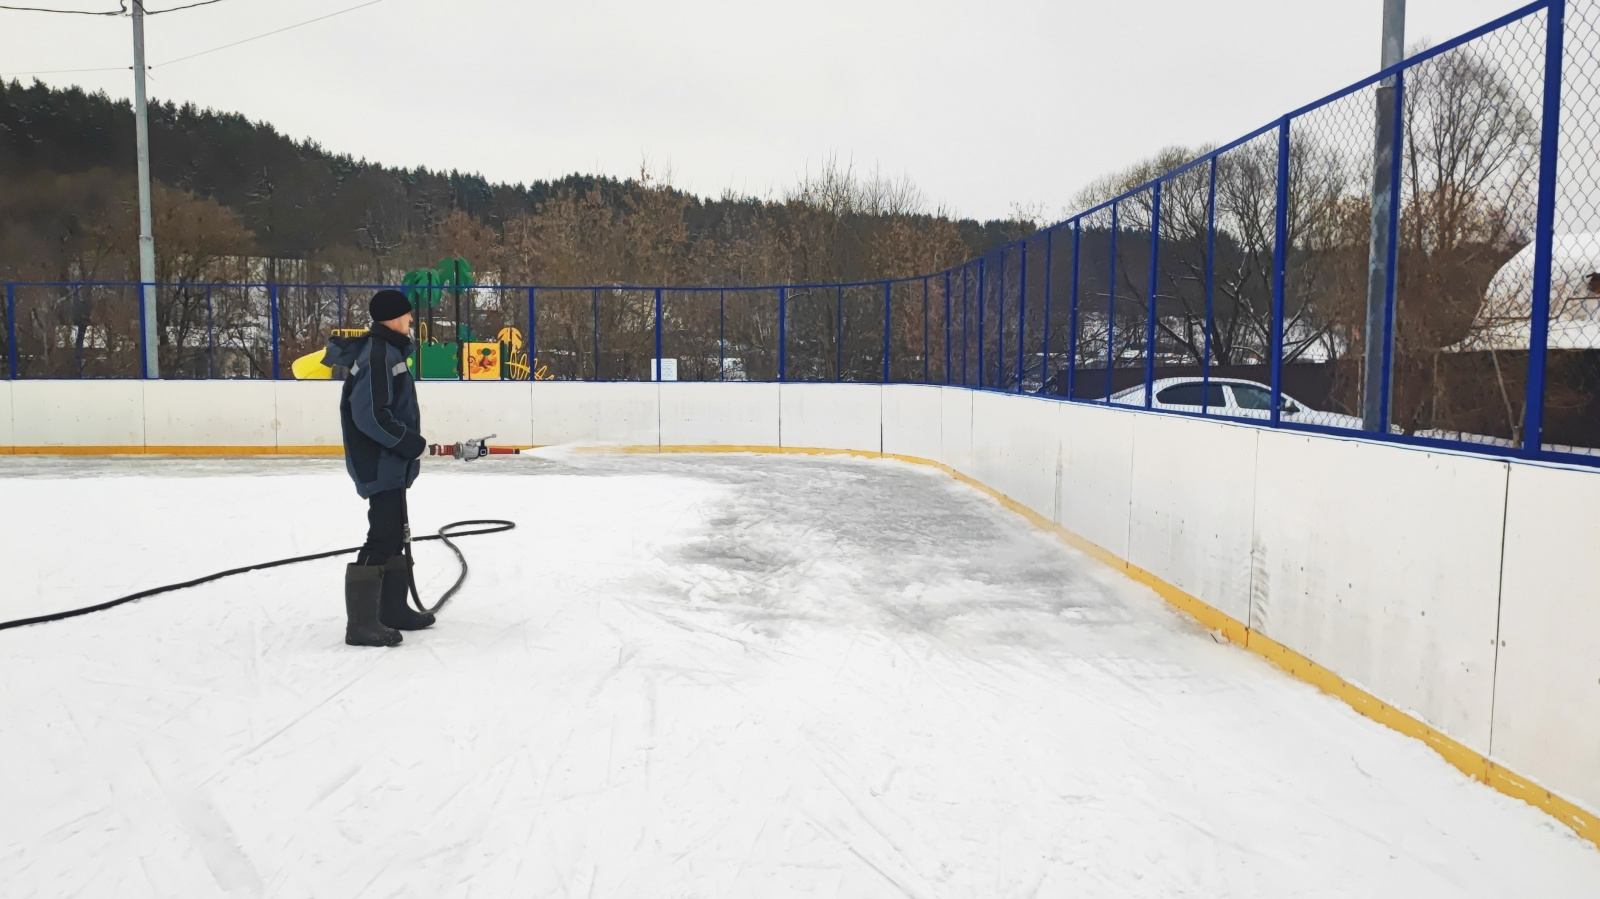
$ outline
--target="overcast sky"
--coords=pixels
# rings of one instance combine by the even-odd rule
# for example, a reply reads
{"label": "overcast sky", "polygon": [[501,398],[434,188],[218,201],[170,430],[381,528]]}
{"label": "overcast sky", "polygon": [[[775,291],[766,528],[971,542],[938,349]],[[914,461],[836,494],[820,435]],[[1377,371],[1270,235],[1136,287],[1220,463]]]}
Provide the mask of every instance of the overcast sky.
{"label": "overcast sky", "polygon": [[[644,160],[682,188],[704,195],[734,192],[777,196],[832,154],[866,171],[909,177],[936,204],[965,217],[1002,217],[1016,205],[1041,207],[1057,219],[1084,183],[1168,145],[1226,141],[1378,68],[1381,0],[811,0],[785,3],[748,0],[387,0],[295,30],[166,67],[165,61],[357,5],[362,0],[226,0],[146,20],[152,96],[238,112],[335,151],[394,165],[477,171],[494,180],[528,181],[577,172],[632,176]],[[0,73],[130,65],[129,20],[0,11]],[[1409,0],[1407,42],[1444,40],[1521,6],[1517,0]],[[132,95],[129,71],[39,75],[47,83]],[[6,0],[19,5],[115,10],[116,0]],[[145,0],[154,11],[195,0]]]}

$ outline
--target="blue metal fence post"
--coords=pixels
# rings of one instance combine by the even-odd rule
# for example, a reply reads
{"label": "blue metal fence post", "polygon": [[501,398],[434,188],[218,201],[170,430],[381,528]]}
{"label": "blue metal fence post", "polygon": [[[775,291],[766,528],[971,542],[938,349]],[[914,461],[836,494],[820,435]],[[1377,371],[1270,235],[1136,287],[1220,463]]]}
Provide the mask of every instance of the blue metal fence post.
{"label": "blue metal fence post", "polygon": [[1564,40],[1565,0],[1551,0],[1547,8],[1547,23],[1538,190],[1535,231],[1535,244],[1527,392],[1524,420],[1523,449],[1527,455],[1536,455],[1543,451],[1543,424],[1547,369],[1549,304],[1552,285],[1553,244]]}
{"label": "blue metal fence post", "polygon": [[271,376],[273,380],[279,379],[280,373],[280,323],[278,305],[278,285],[273,284],[269,286],[269,301],[271,352]]}
{"label": "blue metal fence post", "polygon": [[1205,315],[1203,338],[1203,352],[1201,361],[1202,377],[1202,416],[1209,412],[1210,365],[1212,354],[1212,339],[1214,328],[1214,283],[1216,183],[1217,160],[1214,155],[1209,161],[1209,181],[1207,215],[1207,236],[1204,269],[1205,284],[1204,289]]}
{"label": "blue metal fence post", "polygon": [[1289,156],[1290,140],[1290,120],[1287,116],[1280,121],[1278,132],[1278,147],[1273,276],[1273,302],[1271,344],[1271,422],[1275,427],[1281,421],[1282,372],[1285,314],[1285,283],[1288,235],[1287,229],[1290,162]]}
{"label": "blue metal fence post", "polygon": [[786,330],[786,313],[787,287],[779,287],[778,315],[779,335],[779,351],[778,380],[781,382],[786,380],[786,357],[787,353]]}
{"label": "blue metal fence post", "polygon": [[968,329],[970,325],[966,319],[966,305],[968,301],[966,295],[970,289],[970,279],[966,273],[969,269],[963,263],[962,270],[962,387],[966,387],[966,344],[970,344],[971,339],[968,335]]}
{"label": "blue metal fence post", "polygon": [[147,305],[145,299],[146,284],[140,283],[137,289],[137,296],[139,312],[140,354],[140,379],[149,379],[149,360],[150,354],[144,345],[148,338],[149,332],[145,325]]}
{"label": "blue metal fence post", "polygon": [[1079,329],[1079,294],[1081,247],[1081,218],[1073,219],[1072,265],[1069,298],[1069,323],[1066,397],[1070,400],[1075,398],[1075,373],[1077,358],[1077,340]]}
{"label": "blue metal fence post", "polygon": [[1153,390],[1157,327],[1157,293],[1159,273],[1159,253],[1162,187],[1161,181],[1157,181],[1152,188],[1152,207],[1149,244],[1148,299],[1146,332],[1144,385],[1144,407],[1148,409],[1153,406]]}
{"label": "blue metal fence post", "polygon": [[660,382],[662,378],[662,289],[657,287],[654,292],[654,335],[655,347],[654,380]]}
{"label": "blue metal fence post", "polygon": [[978,388],[982,389],[985,384],[984,358],[985,348],[985,260],[981,257],[978,261],[977,288],[977,315],[978,319],[977,350],[977,357]]}
{"label": "blue metal fence post", "polygon": [[6,304],[8,361],[9,377],[12,381],[17,379],[19,370],[18,349],[16,336],[15,291],[15,284],[7,283],[5,292]]}
{"label": "blue metal fence post", "polygon": [[215,378],[214,351],[214,314],[212,296],[212,285],[207,284],[205,295],[207,327],[207,378]]}
{"label": "blue metal fence post", "polygon": [[842,286],[837,286],[836,291],[836,314],[834,339],[835,347],[835,378],[836,382],[842,381]]}
{"label": "blue metal fence post", "polygon": [[1004,313],[1004,304],[1006,284],[1006,251],[1003,247],[1000,252],[999,263],[999,278],[997,286],[996,323],[997,348],[995,352],[997,367],[996,389],[1006,390],[1006,379],[1004,375],[1003,368],[1005,358],[1004,331],[1005,318]]}
{"label": "blue metal fence post", "polygon": [[946,270],[943,275],[944,295],[944,325],[945,335],[944,382],[948,386],[951,382],[952,346],[952,330],[951,317],[952,307],[950,270]]}
{"label": "blue metal fence post", "polygon": [[719,360],[718,381],[725,380],[726,366],[725,317],[725,290],[719,288],[719,336],[718,340],[719,352]]}
{"label": "blue metal fence post", "polygon": [[593,340],[592,366],[593,380],[600,381],[600,338],[599,315],[599,287],[591,288],[592,306]]}
{"label": "blue metal fence post", "polygon": [[922,355],[923,361],[923,384],[928,383],[930,378],[929,349],[929,324],[928,320],[929,306],[929,276],[924,276],[922,280],[923,294],[923,351]]}
{"label": "blue metal fence post", "polygon": [[534,374],[539,374],[535,367],[539,365],[539,316],[538,307],[534,302],[534,292],[539,288],[528,288],[528,381],[533,381]]}
{"label": "blue metal fence post", "polygon": [[1050,376],[1050,357],[1049,353],[1050,333],[1051,299],[1053,255],[1053,241],[1054,227],[1046,231],[1046,248],[1043,315],[1040,386],[1039,391],[1041,395],[1046,394]]}
{"label": "blue metal fence post", "polygon": [[885,281],[884,286],[884,307],[883,330],[882,363],[882,383],[888,384],[890,380],[890,343],[891,321],[891,302],[892,282]]}
{"label": "blue metal fence post", "polygon": [[1111,208],[1111,222],[1109,246],[1109,264],[1107,339],[1107,359],[1105,373],[1105,399],[1108,404],[1114,391],[1113,380],[1115,354],[1114,339],[1115,314],[1117,265],[1117,239],[1119,224],[1119,201],[1114,201]]}
{"label": "blue metal fence post", "polygon": [[1390,432],[1394,338],[1394,322],[1396,306],[1400,197],[1405,91],[1404,70],[1396,73],[1393,79],[1393,142],[1390,157],[1390,207],[1389,211],[1386,278],[1384,287],[1385,295],[1382,371],[1380,387],[1379,417],[1382,434]]}
{"label": "blue metal fence post", "polygon": [[1027,243],[1025,239],[1020,246],[1018,287],[1019,293],[1017,341],[1017,360],[1016,387],[1019,394],[1023,392],[1023,386],[1025,362],[1026,292],[1027,276]]}

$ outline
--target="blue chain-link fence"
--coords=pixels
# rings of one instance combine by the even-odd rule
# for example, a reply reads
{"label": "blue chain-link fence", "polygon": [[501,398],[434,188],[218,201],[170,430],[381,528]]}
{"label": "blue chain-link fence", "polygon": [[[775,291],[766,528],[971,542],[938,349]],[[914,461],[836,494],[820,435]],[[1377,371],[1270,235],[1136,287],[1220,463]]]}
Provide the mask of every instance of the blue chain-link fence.
{"label": "blue chain-link fence", "polygon": [[[419,316],[423,337],[497,343],[508,354],[499,376],[591,380],[731,380],[947,384],[1369,437],[1600,465],[1600,0],[1541,0],[1372,76],[1091,209],[947,271],[896,281],[751,287],[475,287],[447,293]],[[285,378],[336,329],[361,327],[373,285],[154,284],[163,378]],[[136,284],[18,283],[5,285],[5,374],[13,378],[141,377],[141,288]],[[460,351],[423,362],[423,377],[473,377]]]}

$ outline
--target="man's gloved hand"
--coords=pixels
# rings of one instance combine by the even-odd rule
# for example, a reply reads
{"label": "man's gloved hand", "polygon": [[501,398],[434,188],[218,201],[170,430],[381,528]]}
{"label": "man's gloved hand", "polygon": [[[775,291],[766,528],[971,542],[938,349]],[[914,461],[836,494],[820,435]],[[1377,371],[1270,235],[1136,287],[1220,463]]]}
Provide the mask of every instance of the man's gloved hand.
{"label": "man's gloved hand", "polygon": [[395,449],[398,453],[408,460],[414,460],[419,458],[427,451],[427,443],[420,433],[408,430]]}

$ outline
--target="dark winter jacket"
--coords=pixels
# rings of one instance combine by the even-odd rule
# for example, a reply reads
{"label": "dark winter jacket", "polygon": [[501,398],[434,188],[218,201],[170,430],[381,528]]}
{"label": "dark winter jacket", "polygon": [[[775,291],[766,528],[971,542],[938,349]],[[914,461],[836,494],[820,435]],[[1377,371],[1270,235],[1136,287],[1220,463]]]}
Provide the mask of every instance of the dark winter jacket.
{"label": "dark winter jacket", "polygon": [[324,362],[330,366],[343,366],[350,369],[343,386],[340,409],[347,470],[363,499],[381,491],[409,487],[418,475],[426,443],[420,432],[420,413],[415,386],[406,362],[412,348],[410,338],[385,327],[375,326],[365,335],[350,338],[332,337],[328,343]]}

